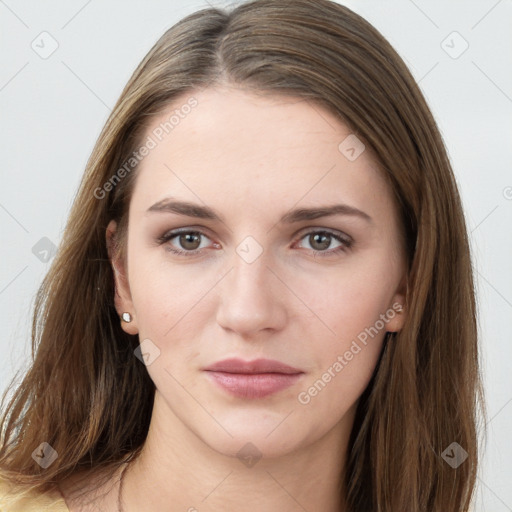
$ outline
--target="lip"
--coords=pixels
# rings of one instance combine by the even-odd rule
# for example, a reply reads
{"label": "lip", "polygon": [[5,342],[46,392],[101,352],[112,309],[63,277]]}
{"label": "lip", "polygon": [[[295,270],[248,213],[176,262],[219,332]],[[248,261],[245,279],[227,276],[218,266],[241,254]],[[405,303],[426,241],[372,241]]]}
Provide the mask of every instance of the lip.
{"label": "lip", "polygon": [[231,358],[217,362],[204,369],[207,371],[214,371],[238,374],[254,374],[269,373],[294,374],[303,373],[302,371],[279,361],[267,359],[258,359],[251,361],[247,361],[237,358]]}
{"label": "lip", "polygon": [[305,372],[278,361],[266,359],[259,359],[251,361],[245,361],[241,359],[233,358],[217,362],[204,369],[208,376],[218,385],[230,394],[240,398],[263,398],[287,388],[297,382]]}

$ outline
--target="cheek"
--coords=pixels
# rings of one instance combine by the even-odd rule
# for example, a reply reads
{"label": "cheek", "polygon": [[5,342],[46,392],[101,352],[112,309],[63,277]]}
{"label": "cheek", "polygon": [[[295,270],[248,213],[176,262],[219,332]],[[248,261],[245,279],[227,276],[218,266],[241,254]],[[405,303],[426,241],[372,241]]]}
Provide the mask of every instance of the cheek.
{"label": "cheek", "polygon": [[375,328],[379,331],[382,337],[386,331],[386,323],[381,320],[384,316],[387,321],[391,320],[395,314],[394,310],[390,310],[390,302],[394,293],[395,279],[395,268],[384,255],[378,257],[354,260],[336,269],[332,268],[324,277],[312,276],[306,280],[295,278],[297,296],[304,297],[304,301],[316,319],[318,326],[322,327],[322,334],[326,341],[325,347],[328,352],[343,348],[351,340],[359,337],[364,342],[364,333],[371,329],[372,337],[376,337]]}
{"label": "cheek", "polygon": [[[360,266],[342,267],[336,274],[333,270],[328,286],[319,285],[322,281],[303,283],[297,294],[307,298],[306,302],[315,316],[297,321],[304,324],[302,331],[310,333],[307,338],[315,340],[313,352],[308,348],[314,360],[312,366],[314,370],[308,385],[317,382],[316,388],[323,390],[322,386],[329,387],[330,392],[323,393],[326,404],[345,404],[357,398],[367,385],[377,363],[385,336],[387,323],[395,317],[396,311],[388,306],[394,291],[394,268],[389,265],[389,258],[383,257],[365,261],[359,260]],[[339,396],[344,397],[340,403]]]}
{"label": "cheek", "polygon": [[303,413],[312,418],[330,418],[330,424],[337,423],[356,403],[368,385],[377,363],[382,344],[382,339],[374,339],[371,346],[364,346],[356,341],[347,351],[333,353],[329,359],[329,363],[325,365],[322,371],[305,381],[298,394],[297,400],[303,409]]}
{"label": "cheek", "polygon": [[[202,331],[209,314],[205,309],[208,305],[205,294],[214,284],[214,279],[207,276],[203,279],[191,279],[191,271],[185,272],[178,266],[171,266],[168,262],[154,261],[148,265],[149,259],[140,254],[131,260],[131,293],[136,312],[140,343],[148,339],[153,343],[147,345],[158,352],[158,357],[146,368],[156,387],[173,393],[180,397],[182,391],[175,378],[184,383],[183,369],[196,364],[196,358],[201,349],[199,341],[203,338]],[[188,383],[187,388],[193,389],[193,383]],[[186,401],[186,395],[181,398]]]}
{"label": "cheek", "polygon": [[163,349],[172,346],[172,353],[175,354],[182,350],[190,350],[191,345],[190,340],[201,340],[201,328],[213,317],[212,306],[208,292],[214,288],[219,277],[215,272],[200,269],[194,265],[184,265],[174,264],[161,254],[157,254],[160,250],[147,251],[147,253],[134,251],[129,267],[131,294],[136,313],[140,339],[150,338]]}
{"label": "cheek", "polygon": [[[357,286],[351,290],[346,287],[317,300],[316,314],[329,326],[330,330],[320,326],[316,329],[304,327],[309,333],[309,347],[304,347],[311,356],[311,372],[301,388],[297,399],[305,408],[305,414],[322,417],[341,418],[359,398],[368,384],[374,371],[380,355],[386,333],[385,323],[380,315],[386,313],[382,306],[386,293],[377,294],[375,288],[368,287],[367,293],[361,293],[366,287]],[[314,339],[314,347],[310,346]]]}
{"label": "cheek", "polygon": [[178,284],[174,280],[170,280],[159,267],[144,267],[136,264],[138,259],[134,258],[133,265],[133,275],[130,281],[132,299],[136,310],[138,326],[141,335],[162,339],[165,334],[172,326],[181,309],[180,302],[173,290],[177,288]]}

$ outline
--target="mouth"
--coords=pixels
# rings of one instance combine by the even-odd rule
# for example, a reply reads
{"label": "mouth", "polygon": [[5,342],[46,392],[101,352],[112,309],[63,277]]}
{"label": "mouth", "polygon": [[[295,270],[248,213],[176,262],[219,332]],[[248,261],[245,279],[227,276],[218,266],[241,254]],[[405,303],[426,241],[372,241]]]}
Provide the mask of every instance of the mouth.
{"label": "mouth", "polygon": [[304,375],[303,371],[275,360],[261,359],[246,362],[240,359],[228,359],[216,363],[204,369],[209,378],[226,392],[239,398],[250,399],[263,398],[283,390],[293,385]]}

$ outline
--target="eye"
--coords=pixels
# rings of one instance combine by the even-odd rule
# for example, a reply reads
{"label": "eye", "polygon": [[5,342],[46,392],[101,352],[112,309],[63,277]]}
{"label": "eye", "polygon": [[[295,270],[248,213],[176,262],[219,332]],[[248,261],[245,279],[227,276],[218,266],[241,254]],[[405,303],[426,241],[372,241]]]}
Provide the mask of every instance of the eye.
{"label": "eye", "polygon": [[[186,230],[176,230],[165,234],[157,239],[160,244],[168,243],[167,244],[166,250],[176,254],[185,255],[187,256],[199,253],[203,247],[201,247],[201,237],[208,238],[205,234],[200,231]],[[173,239],[177,239],[177,243],[179,247],[174,246],[170,243]],[[218,248],[219,244],[215,244]]]}
{"label": "eye", "polygon": [[[202,238],[209,239],[202,231],[185,229],[171,231],[156,239],[160,245],[166,244],[166,250],[172,253],[189,257],[199,254],[205,247],[202,243]],[[320,255],[321,257],[332,256],[348,249],[352,246],[353,240],[346,235],[324,229],[317,229],[309,232],[302,235],[299,240],[307,239],[314,256]],[[327,250],[331,245],[333,241],[337,241],[340,245],[331,250]],[[220,248],[219,244],[214,243],[214,248]],[[171,242],[176,239],[175,243]]]}
{"label": "eye", "polygon": [[[351,247],[353,242],[350,237],[335,233],[324,229],[325,230],[317,230],[311,231],[302,236],[301,240],[306,239],[314,253],[314,257],[318,255],[322,257],[327,256],[331,256],[334,254],[345,251]],[[327,251],[334,239],[340,243],[339,246]]]}

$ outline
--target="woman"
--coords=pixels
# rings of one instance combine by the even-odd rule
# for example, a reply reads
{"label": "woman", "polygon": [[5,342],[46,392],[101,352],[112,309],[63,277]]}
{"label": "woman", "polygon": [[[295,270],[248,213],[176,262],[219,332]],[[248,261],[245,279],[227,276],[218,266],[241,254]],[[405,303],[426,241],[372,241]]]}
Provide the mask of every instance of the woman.
{"label": "woman", "polygon": [[208,8],[186,17],[163,35],[132,75],[103,130],[87,166],[59,251],[38,293],[33,325],[34,363],[4,410],[0,468],[6,494],[1,510],[138,511],[182,510],[435,511],[469,511],[477,471],[477,403],[482,403],[477,350],[476,312],[470,254],[461,202],[441,136],[421,92],[402,60],[378,31],[347,8],[330,1],[255,0],[228,12]]}

